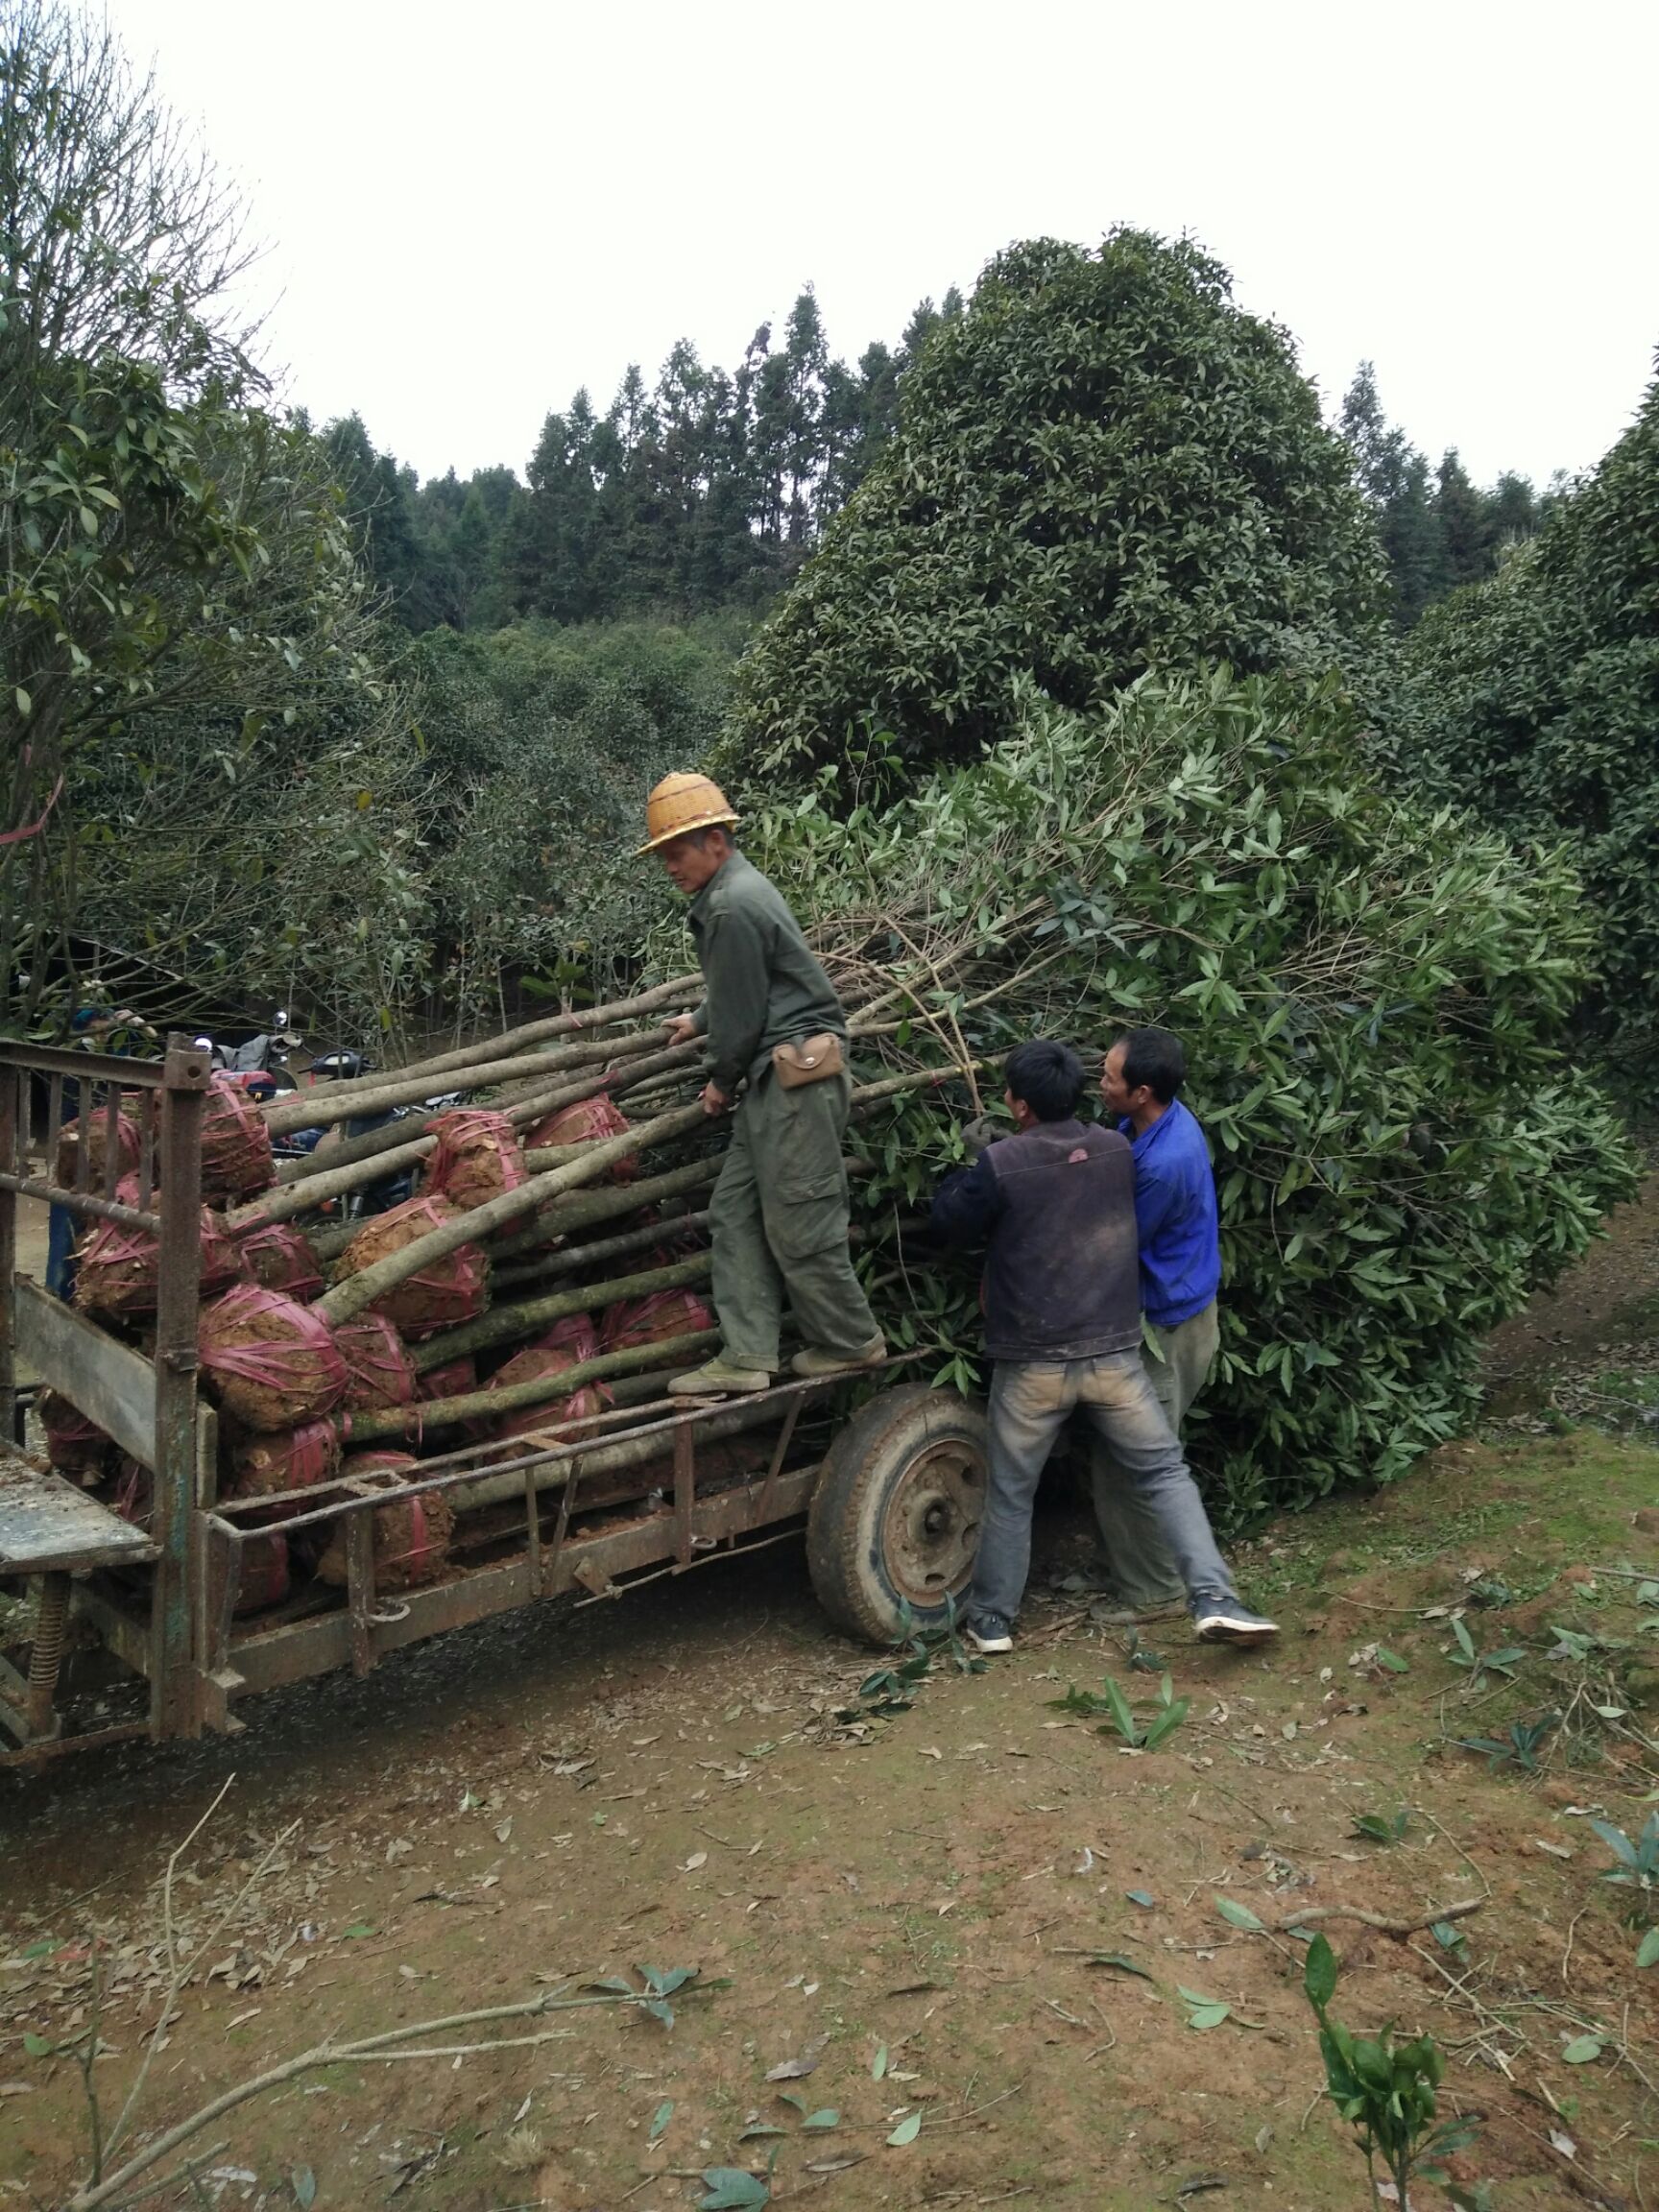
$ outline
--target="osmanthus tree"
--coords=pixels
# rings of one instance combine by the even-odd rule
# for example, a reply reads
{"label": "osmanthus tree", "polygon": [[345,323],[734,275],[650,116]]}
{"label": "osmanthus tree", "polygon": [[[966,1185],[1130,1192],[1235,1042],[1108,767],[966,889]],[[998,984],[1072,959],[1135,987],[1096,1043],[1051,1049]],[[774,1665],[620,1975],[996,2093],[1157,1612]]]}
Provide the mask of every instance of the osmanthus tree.
{"label": "osmanthus tree", "polygon": [[[108,32],[48,0],[19,0],[0,28],[0,1007],[13,1023],[38,1018],[49,975],[76,986],[64,960],[70,924],[86,922],[77,826],[120,823],[118,793],[153,785],[156,723],[195,733],[171,768],[194,788],[204,833],[217,813],[211,800],[261,748],[280,750],[291,766],[383,711],[372,659],[373,628],[332,479],[305,427],[274,419],[230,299],[248,264],[236,208],[209,163],[129,70]],[[200,921],[211,854],[180,854]]]}
{"label": "osmanthus tree", "polygon": [[1087,710],[1151,666],[1225,661],[1242,673],[1363,665],[1380,638],[1386,591],[1378,542],[1342,442],[1327,428],[1286,332],[1235,305],[1226,270],[1193,245],[1120,228],[1095,250],[1043,239],[1012,248],[988,265],[964,314],[939,321],[900,389],[900,426],[743,661],[729,755],[759,772],[837,762],[866,734],[888,732],[905,761],[967,760],[1008,732],[1016,681],[1030,677],[1056,705]]}
{"label": "osmanthus tree", "polygon": [[1550,507],[1536,539],[1516,550],[1493,580],[1429,610],[1407,642],[1406,685],[1394,736],[1400,772],[1430,798],[1455,801],[1518,838],[1568,844],[1600,931],[1599,973],[1583,1004],[1594,1027],[1626,1074],[1647,1086],[1659,1052],[1659,387],[1650,386],[1635,421],[1587,481]]}

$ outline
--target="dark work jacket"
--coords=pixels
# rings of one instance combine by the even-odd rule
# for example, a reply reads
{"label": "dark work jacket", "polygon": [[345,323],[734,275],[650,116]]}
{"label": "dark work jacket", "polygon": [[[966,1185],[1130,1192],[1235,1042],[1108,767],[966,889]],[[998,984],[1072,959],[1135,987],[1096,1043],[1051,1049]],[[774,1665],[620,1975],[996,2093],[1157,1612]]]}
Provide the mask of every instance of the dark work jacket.
{"label": "dark work jacket", "polygon": [[947,1243],[989,1243],[984,1287],[987,1351],[996,1361],[1058,1362],[1132,1350],[1141,1343],[1134,1161],[1130,1143],[1115,1130],[1070,1120],[1042,1124],[989,1145],[973,1167],[957,1171],[942,1186],[933,1202],[929,1226]]}
{"label": "dark work jacket", "polygon": [[845,1038],[847,1023],[840,1002],[781,893],[741,853],[733,853],[690,903],[688,919],[706,986],[706,998],[693,1017],[698,1030],[707,1035],[712,1080],[729,1098],[746,1074],[753,1081],[764,1071],[774,1046],[830,1030]]}

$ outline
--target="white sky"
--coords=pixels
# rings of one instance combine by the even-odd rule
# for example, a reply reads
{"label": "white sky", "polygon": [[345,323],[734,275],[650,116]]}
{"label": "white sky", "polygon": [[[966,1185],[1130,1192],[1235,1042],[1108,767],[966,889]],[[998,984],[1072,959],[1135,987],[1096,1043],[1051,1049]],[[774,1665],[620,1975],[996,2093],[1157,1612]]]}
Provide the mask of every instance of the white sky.
{"label": "white sky", "polygon": [[760,320],[780,325],[800,285],[814,281],[833,349],[853,359],[873,337],[895,341],[916,301],[962,285],[1008,240],[1046,232],[1091,243],[1120,220],[1194,236],[1234,270],[1239,301],[1288,325],[1330,407],[1363,356],[1375,359],[1384,408],[1431,457],[1455,443],[1476,479],[1591,466],[1633,415],[1659,346],[1659,8],[1650,0],[1408,0],[1360,8],[1349,0],[779,0],[573,7],[568,0],[106,0],[111,25],[245,189],[268,252],[257,284],[286,397],[323,419],[357,408],[374,442],[427,475],[505,461],[521,472],[544,417],[586,382],[603,405],[631,358],[654,373],[676,337],[730,367]]}

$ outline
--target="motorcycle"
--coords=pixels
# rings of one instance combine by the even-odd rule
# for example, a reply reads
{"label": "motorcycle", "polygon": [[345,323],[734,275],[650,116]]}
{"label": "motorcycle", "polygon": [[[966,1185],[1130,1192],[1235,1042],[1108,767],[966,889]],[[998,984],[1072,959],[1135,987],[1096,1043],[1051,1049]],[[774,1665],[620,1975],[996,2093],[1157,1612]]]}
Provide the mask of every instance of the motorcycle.
{"label": "motorcycle", "polygon": [[[440,1094],[414,1105],[405,1105],[349,1118],[343,1122],[292,1131],[276,1142],[273,1148],[278,1158],[292,1160],[309,1157],[335,1128],[345,1142],[404,1120],[445,1110],[459,1103],[462,1093]],[[345,1201],[343,1219],[356,1219],[381,1214],[405,1201],[413,1193],[415,1170],[411,1167],[351,1192]],[[352,1049],[340,1049],[315,1058],[304,1071],[313,1084],[355,1080],[369,1070],[365,1056]]]}

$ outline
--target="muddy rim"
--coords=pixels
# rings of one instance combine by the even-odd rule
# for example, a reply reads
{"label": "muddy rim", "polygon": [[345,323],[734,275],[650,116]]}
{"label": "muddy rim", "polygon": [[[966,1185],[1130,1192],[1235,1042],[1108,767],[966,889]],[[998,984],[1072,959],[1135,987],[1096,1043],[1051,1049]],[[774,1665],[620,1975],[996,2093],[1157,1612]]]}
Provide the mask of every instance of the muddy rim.
{"label": "muddy rim", "polygon": [[948,1594],[960,1594],[971,1575],[983,1505],[984,1469],[972,1446],[956,1438],[926,1445],[912,1457],[895,1482],[883,1515],[881,1529],[882,1557],[894,1589],[915,1607],[939,1608]]}

